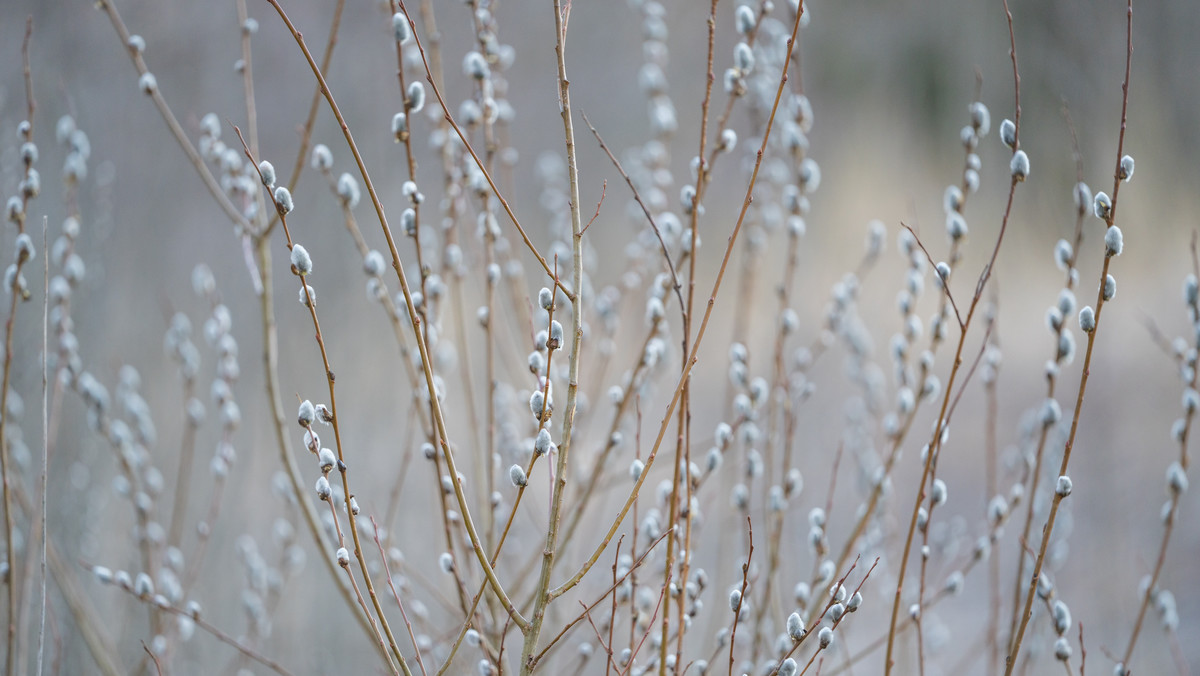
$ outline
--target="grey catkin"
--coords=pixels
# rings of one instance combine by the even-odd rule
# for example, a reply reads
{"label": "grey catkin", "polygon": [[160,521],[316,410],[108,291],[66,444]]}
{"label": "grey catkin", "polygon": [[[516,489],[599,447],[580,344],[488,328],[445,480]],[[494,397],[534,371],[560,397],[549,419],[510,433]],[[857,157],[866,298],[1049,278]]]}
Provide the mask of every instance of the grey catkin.
{"label": "grey catkin", "polygon": [[307,251],[302,245],[295,243],[291,249],[290,258],[292,266],[297,274],[304,276],[310,274],[313,268],[313,263],[311,258]]}
{"label": "grey catkin", "polygon": [[1105,237],[1105,247],[1107,256],[1120,256],[1123,250],[1123,234],[1119,227],[1115,225],[1111,225],[1106,232]]}
{"label": "grey catkin", "polygon": [[396,12],[392,17],[393,36],[396,42],[402,45],[407,43],[412,38],[411,28],[408,18],[403,12]]}
{"label": "grey catkin", "polygon": [[286,215],[292,211],[294,207],[293,199],[289,190],[284,186],[279,186],[275,188],[273,195],[277,210],[282,215]]}

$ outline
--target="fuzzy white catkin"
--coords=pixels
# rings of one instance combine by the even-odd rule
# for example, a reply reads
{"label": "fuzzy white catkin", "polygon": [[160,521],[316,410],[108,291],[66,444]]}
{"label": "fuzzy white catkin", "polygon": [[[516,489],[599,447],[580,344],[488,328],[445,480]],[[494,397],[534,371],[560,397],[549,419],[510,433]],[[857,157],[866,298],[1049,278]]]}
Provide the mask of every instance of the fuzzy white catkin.
{"label": "fuzzy white catkin", "polygon": [[735,15],[735,23],[738,33],[742,35],[746,35],[753,31],[757,23],[756,15],[754,9],[747,5],[741,5],[737,7]]}
{"label": "fuzzy white catkin", "polygon": [[788,617],[786,623],[786,630],[789,637],[794,641],[800,641],[806,633],[802,617],[798,612],[793,612]]}
{"label": "fuzzy white catkin", "polygon": [[344,204],[351,208],[356,207],[360,200],[361,196],[361,192],[357,181],[354,176],[349,173],[342,173],[339,178],[336,185],[337,194]]}
{"label": "fuzzy white catkin", "polygon": [[534,447],[534,452],[538,455],[544,455],[549,451],[552,445],[552,441],[550,433],[546,428],[542,428],[539,432],[535,440]]}
{"label": "fuzzy white catkin", "polygon": [[140,572],[136,575],[133,587],[134,592],[140,597],[144,599],[153,595],[154,591],[154,585],[152,580],[148,574],[144,572]]}
{"label": "fuzzy white catkin", "polygon": [[386,264],[382,253],[377,250],[371,250],[364,256],[364,270],[370,277],[380,277],[386,269]]}
{"label": "fuzzy white catkin", "polygon": [[828,647],[832,641],[833,637],[833,630],[827,626],[821,629],[818,634],[818,640],[820,648],[823,649]]}
{"label": "fuzzy white catkin", "polygon": [[855,612],[861,605],[863,601],[862,593],[858,592],[855,592],[846,603],[846,608],[848,612]]}
{"label": "fuzzy white catkin", "polygon": [[149,95],[155,93],[157,90],[157,84],[156,77],[150,72],[144,72],[139,79],[139,89],[144,93]]}
{"label": "fuzzy white catkin", "polygon": [[311,426],[315,420],[315,408],[311,401],[305,400],[299,405],[298,418],[299,424],[303,427]]}
{"label": "fuzzy white catkin", "polygon": [[32,260],[35,256],[35,250],[32,237],[27,233],[21,233],[16,238],[15,243],[16,259],[19,261],[23,260],[25,261]]}
{"label": "fuzzy white catkin", "polygon": [[92,573],[100,583],[107,584],[111,583],[113,578],[113,573],[109,568],[97,565],[92,567]]}
{"label": "fuzzy white catkin", "polygon": [[752,48],[744,42],[740,42],[735,46],[734,57],[734,62],[736,67],[743,75],[749,73],[754,68],[755,59]]}
{"label": "fuzzy white catkin", "polygon": [[1166,481],[1168,489],[1173,496],[1178,496],[1187,492],[1188,488],[1188,480],[1186,472],[1178,461],[1174,461],[1168,468],[1166,475]]}
{"label": "fuzzy white catkin", "polygon": [[22,199],[16,196],[12,196],[7,200],[6,211],[7,217],[10,222],[17,222],[23,219],[24,213],[24,205]]}
{"label": "fuzzy white catkin", "polygon": [[401,142],[408,133],[407,115],[402,112],[394,114],[392,121],[392,132],[396,142]]}
{"label": "fuzzy white catkin", "polygon": [[931,490],[931,495],[932,503],[935,507],[945,503],[948,497],[947,488],[945,482],[940,478],[934,480]]}
{"label": "fuzzy white catkin", "polygon": [[412,82],[407,89],[406,105],[408,110],[413,114],[417,114],[423,109],[425,102],[425,90],[422,82]]}
{"label": "fuzzy white catkin", "polygon": [[267,188],[273,188],[276,181],[276,173],[273,164],[266,160],[264,160],[259,163],[258,168],[262,182]]}
{"label": "fuzzy white catkin", "polygon": [[509,470],[509,476],[510,480],[514,486],[520,488],[526,486],[527,482],[527,478],[524,470],[519,464],[513,464]]}
{"label": "fuzzy white catkin", "polygon": [[1111,210],[1112,204],[1111,200],[1105,192],[1101,191],[1096,193],[1093,199],[1093,212],[1096,217],[1102,219],[1107,219]]}
{"label": "fuzzy white catkin", "polygon": [[1060,270],[1065,270],[1070,263],[1073,255],[1073,248],[1071,244],[1064,239],[1060,239],[1055,246],[1054,253],[1054,257],[1056,265]]}
{"label": "fuzzy white catkin", "polygon": [[297,243],[292,246],[290,258],[292,266],[299,275],[304,276],[312,272],[313,265],[312,260],[306,249],[301,245]]}
{"label": "fuzzy white catkin", "polygon": [[961,211],[964,201],[964,197],[961,189],[956,185],[951,185],[946,188],[943,198],[943,208],[946,213]]}
{"label": "fuzzy white catkin", "polygon": [[736,146],[738,138],[737,133],[735,130],[728,128],[723,130],[720,136],[720,141],[719,150],[726,152],[730,152],[734,150]]}
{"label": "fuzzy white catkin", "polygon": [[1124,181],[1128,182],[1133,177],[1135,166],[1134,158],[1129,155],[1124,155],[1120,160],[1118,176]]}
{"label": "fuzzy white catkin", "polygon": [[1064,498],[1070,495],[1073,489],[1073,483],[1069,476],[1065,475],[1062,475],[1057,478],[1055,493],[1060,497]]}
{"label": "fuzzy white catkin", "polygon": [[1094,331],[1096,327],[1096,323],[1095,312],[1091,306],[1085,306],[1080,310],[1078,319],[1081,330],[1086,333],[1090,333]]}
{"label": "fuzzy white catkin", "polygon": [[531,413],[537,418],[540,418],[545,412],[545,396],[541,390],[535,390],[531,395],[529,403]]}
{"label": "fuzzy white catkin", "polygon": [[340,547],[336,552],[336,560],[339,566],[344,567],[348,567],[350,560],[350,556],[348,550],[344,547]]}
{"label": "fuzzy white catkin", "polygon": [[321,171],[327,171],[332,168],[334,160],[330,149],[324,144],[317,144],[313,149],[311,156],[311,163],[314,169]]}
{"label": "fuzzy white catkin", "polygon": [[[29,166],[26,171],[26,178],[20,182],[20,187],[21,191],[24,196],[31,199],[37,197],[40,193],[41,184],[39,171]],[[26,147],[33,147],[34,160],[36,158],[36,146],[26,143]],[[26,160],[27,164],[32,162],[30,160]],[[22,151],[25,151],[25,146]]]}
{"label": "fuzzy white catkin", "polygon": [[1057,400],[1051,397],[1046,399],[1041,409],[1041,421],[1044,427],[1049,427],[1058,423],[1061,418],[1062,413],[1061,408]]}
{"label": "fuzzy white catkin", "polygon": [[1122,232],[1118,226],[1112,224],[1108,229],[1105,235],[1106,256],[1120,256],[1123,250],[1123,236]]}
{"label": "fuzzy white catkin", "polygon": [[981,102],[977,101],[970,104],[968,108],[971,121],[971,125],[979,137],[985,137],[988,133],[990,129],[990,113],[986,105]]}
{"label": "fuzzy white catkin", "polygon": [[1022,150],[1017,150],[1013,155],[1010,164],[1010,169],[1012,177],[1018,181],[1024,181],[1028,177],[1030,170],[1030,162],[1026,153]]}
{"label": "fuzzy white catkin", "polygon": [[1069,608],[1066,603],[1060,600],[1056,600],[1053,604],[1052,609],[1053,618],[1056,631],[1060,636],[1066,633],[1072,627],[1072,620]]}
{"label": "fuzzy white catkin", "polygon": [[463,68],[464,74],[473,79],[479,81],[485,80],[490,74],[490,69],[486,60],[483,55],[475,51],[470,51],[464,56],[463,63]]}
{"label": "fuzzy white catkin", "polygon": [[1093,207],[1093,196],[1090,188],[1085,182],[1078,182],[1075,187],[1073,193],[1076,206],[1079,213],[1082,214],[1086,213],[1086,210]]}
{"label": "fuzzy white catkin", "polygon": [[1016,127],[1012,120],[1008,119],[1004,119],[1001,124],[1000,129],[1000,139],[1005,146],[1013,149],[1016,143]]}
{"label": "fuzzy white catkin", "polygon": [[392,20],[393,32],[395,41],[400,44],[406,44],[411,38],[411,27],[409,23],[408,18],[403,12],[398,12],[393,15]]}
{"label": "fuzzy white catkin", "polygon": [[415,181],[409,180],[402,183],[402,194],[414,204],[419,204],[423,198]]}
{"label": "fuzzy white catkin", "polygon": [[1055,643],[1055,655],[1056,659],[1065,662],[1069,660],[1072,655],[1072,649],[1066,637],[1059,637]]}
{"label": "fuzzy white catkin", "polygon": [[946,223],[946,228],[948,236],[954,241],[960,240],[965,237],[968,231],[968,227],[966,221],[961,214],[954,210],[947,212]]}
{"label": "fuzzy white catkin", "polygon": [[321,448],[318,457],[319,467],[322,472],[326,474],[332,470],[336,464],[336,457],[332,450],[328,448]]}
{"label": "fuzzy white catkin", "polygon": [[289,190],[283,186],[279,186],[275,189],[273,194],[277,209],[281,215],[285,215],[291,212],[294,207],[292,196]]}

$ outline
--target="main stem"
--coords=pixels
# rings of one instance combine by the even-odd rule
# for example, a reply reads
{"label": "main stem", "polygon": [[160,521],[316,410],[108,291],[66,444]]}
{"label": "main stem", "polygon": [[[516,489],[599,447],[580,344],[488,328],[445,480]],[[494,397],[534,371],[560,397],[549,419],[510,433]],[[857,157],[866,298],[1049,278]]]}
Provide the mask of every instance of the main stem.
{"label": "main stem", "polygon": [[582,333],[582,241],[583,231],[579,200],[578,173],[573,124],[565,62],[565,44],[569,7],[565,11],[560,0],[552,0],[555,15],[557,75],[559,91],[560,114],[563,120],[570,189],[570,207],[572,227],[572,287],[574,294],[572,301],[572,341],[569,359],[569,377],[567,401],[564,413],[562,438],[559,447],[548,528],[539,577],[534,596],[534,606],[522,649],[521,675],[531,674],[536,664],[534,657],[547,606],[550,600],[550,577],[553,566],[568,471],[568,465],[577,395],[579,363]]}

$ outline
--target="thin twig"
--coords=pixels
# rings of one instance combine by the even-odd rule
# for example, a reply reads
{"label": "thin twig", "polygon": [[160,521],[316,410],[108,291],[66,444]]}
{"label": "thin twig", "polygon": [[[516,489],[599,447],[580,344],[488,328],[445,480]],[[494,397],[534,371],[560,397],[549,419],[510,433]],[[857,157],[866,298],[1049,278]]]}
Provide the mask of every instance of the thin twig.
{"label": "thin twig", "polygon": [[[534,603],[522,650],[520,672],[524,676],[531,674],[536,662],[534,658],[546,608],[552,599],[551,580],[569,471],[579,383],[579,369],[583,332],[583,230],[579,201],[579,176],[568,78],[566,68],[566,38],[571,6],[570,0],[564,5],[558,0],[553,1],[556,32],[555,48],[560,109],[563,126],[569,185],[569,203],[572,228],[572,284],[576,294],[571,298],[572,314],[571,348],[568,358],[568,389],[551,499],[551,505],[540,574],[534,593]],[[558,284],[556,270],[554,283]]]}
{"label": "thin twig", "polygon": [[734,615],[729,638],[729,675],[732,676],[735,662],[735,655],[736,633],[738,627],[743,605],[746,599],[746,594],[749,583],[749,571],[754,549],[752,521],[748,515],[746,519],[747,526],[748,546],[746,559],[742,566],[742,582],[737,601],[731,609]]}
{"label": "thin twig", "polygon": [[[47,612],[48,586],[47,568],[48,508],[47,500],[49,451],[48,431],[49,387],[48,345],[49,325],[49,256],[43,256],[44,284],[42,342],[42,461],[39,490],[41,500],[40,508],[40,612],[38,634],[37,674],[41,675],[44,671],[45,641],[45,629]],[[43,216],[43,251],[48,251],[48,217]]]}
{"label": "thin twig", "polygon": [[378,548],[388,584],[393,596],[397,603],[414,649],[416,660],[423,675],[427,674],[421,655],[420,649],[403,603],[396,589],[387,559],[379,535],[379,527],[372,515],[371,521],[374,540]]}
{"label": "thin twig", "polygon": [[[647,557],[658,545],[665,540],[668,534],[664,533],[649,544],[644,552],[634,562],[630,569],[605,590],[600,595],[594,602],[585,607],[590,611],[606,599],[610,593],[611,595],[625,579],[631,579],[635,576],[635,572],[644,564]],[[535,658],[535,663],[540,663],[549,653],[583,618],[582,614],[570,622],[552,639],[548,643]]]}
{"label": "thin twig", "polygon": [[595,212],[590,220],[582,229],[581,234],[585,234],[586,232],[597,219],[600,213],[601,207],[606,196],[607,181],[605,179],[602,184],[602,194],[597,204]]}
{"label": "thin twig", "polygon": [[942,278],[937,270],[937,264],[932,258],[918,234],[914,229],[902,221],[901,226],[911,233],[920,250],[924,253],[928,262],[938,276],[941,282],[941,287],[953,310],[960,329],[964,329],[964,322],[949,287],[949,278]]}
{"label": "thin twig", "polygon": [[145,652],[154,665],[156,673],[160,676],[162,676],[162,668],[158,658],[142,640],[141,644]]}
{"label": "thin twig", "polygon": [[[248,658],[262,665],[283,676],[291,676],[291,672],[277,662],[259,653],[248,646],[231,637],[202,618],[198,613],[168,605],[154,604],[158,609],[177,616],[190,618],[196,626],[208,633],[218,640],[230,646]],[[126,589],[110,581],[110,586],[144,603],[151,603],[152,599],[140,597],[133,589]]]}

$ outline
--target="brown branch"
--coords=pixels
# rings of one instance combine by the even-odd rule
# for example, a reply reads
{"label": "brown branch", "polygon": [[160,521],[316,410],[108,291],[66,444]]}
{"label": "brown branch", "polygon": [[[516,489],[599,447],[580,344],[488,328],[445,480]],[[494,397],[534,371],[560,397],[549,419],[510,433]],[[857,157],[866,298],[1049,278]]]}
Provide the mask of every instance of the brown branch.
{"label": "brown branch", "polygon": [[732,676],[735,662],[734,652],[736,640],[736,635],[742,608],[744,603],[749,582],[749,570],[754,548],[752,523],[748,515],[746,519],[748,530],[748,549],[746,559],[742,566],[742,582],[737,601],[731,609],[735,613],[729,637],[729,674]]}
{"label": "brown branch", "polygon": [[937,269],[937,265],[933,259],[916,231],[911,227],[902,221],[900,225],[910,232],[913,236],[920,250],[924,253],[927,260],[930,265],[934,270],[934,274],[941,280],[941,287],[954,312],[961,331],[966,329],[961,315],[949,287],[949,279],[941,277]]}
{"label": "brown branch", "polygon": [[582,229],[581,234],[585,234],[586,232],[596,220],[599,216],[601,207],[606,196],[607,181],[604,179],[602,186],[602,194],[597,204],[595,212],[590,220]]}

